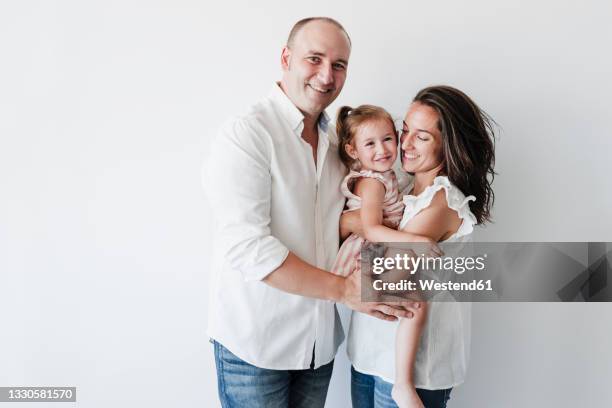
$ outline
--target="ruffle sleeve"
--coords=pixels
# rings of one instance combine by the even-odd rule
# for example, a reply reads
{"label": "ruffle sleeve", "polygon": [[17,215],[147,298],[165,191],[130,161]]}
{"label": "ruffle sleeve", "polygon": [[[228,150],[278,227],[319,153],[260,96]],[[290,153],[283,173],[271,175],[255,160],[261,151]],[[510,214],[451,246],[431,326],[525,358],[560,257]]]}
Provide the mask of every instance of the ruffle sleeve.
{"label": "ruffle sleeve", "polygon": [[404,195],[403,200],[405,206],[404,215],[400,224],[400,229],[404,227],[408,221],[418,214],[422,210],[426,208],[430,205],[433,198],[439,190],[444,189],[447,201],[448,207],[456,211],[462,222],[458,230],[452,237],[458,237],[472,233],[474,226],[477,222],[476,218],[470,210],[469,205],[469,201],[474,201],[477,199],[472,195],[467,197],[444,176],[439,176],[434,179],[433,184],[425,189],[422,193],[417,196],[411,195]]}
{"label": "ruffle sleeve", "polygon": [[379,181],[384,185],[386,190],[390,187],[388,185],[389,183],[382,172],[381,173],[369,170],[363,170],[358,172],[353,170],[352,169],[344,179],[341,185],[341,190],[344,196],[351,200],[361,201],[360,197],[356,195],[351,191],[357,179],[365,177],[373,178]]}

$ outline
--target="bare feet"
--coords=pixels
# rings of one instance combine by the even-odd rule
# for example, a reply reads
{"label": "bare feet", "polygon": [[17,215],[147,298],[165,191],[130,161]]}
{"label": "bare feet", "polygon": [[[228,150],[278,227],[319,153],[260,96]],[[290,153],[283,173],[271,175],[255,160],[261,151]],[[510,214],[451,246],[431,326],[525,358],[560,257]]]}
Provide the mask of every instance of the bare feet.
{"label": "bare feet", "polygon": [[417,393],[415,388],[412,384],[406,383],[395,383],[392,389],[391,395],[394,401],[395,401],[399,408],[425,408]]}

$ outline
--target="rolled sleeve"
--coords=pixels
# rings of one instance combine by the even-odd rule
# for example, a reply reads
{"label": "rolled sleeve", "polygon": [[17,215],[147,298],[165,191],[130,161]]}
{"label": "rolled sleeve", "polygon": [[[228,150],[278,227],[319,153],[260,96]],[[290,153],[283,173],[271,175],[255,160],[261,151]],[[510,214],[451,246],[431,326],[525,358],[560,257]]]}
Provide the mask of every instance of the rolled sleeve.
{"label": "rolled sleeve", "polygon": [[231,268],[240,272],[246,281],[261,280],[280,266],[288,256],[289,250],[276,237],[272,236],[270,227],[271,195],[271,186],[272,180],[270,170],[271,143],[265,134],[258,133],[243,119],[230,122],[222,128],[212,144],[206,165],[203,183],[212,208],[217,233],[216,237],[219,253]]}

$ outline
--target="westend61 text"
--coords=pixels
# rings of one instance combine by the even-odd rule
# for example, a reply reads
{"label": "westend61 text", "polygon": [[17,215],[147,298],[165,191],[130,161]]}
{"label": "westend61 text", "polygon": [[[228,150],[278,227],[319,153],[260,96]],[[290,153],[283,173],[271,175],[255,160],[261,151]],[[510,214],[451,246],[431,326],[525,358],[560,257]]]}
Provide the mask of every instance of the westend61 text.
{"label": "westend61 text", "polygon": [[[491,280],[474,280],[470,282],[454,282],[450,281],[446,282],[440,282],[433,280],[419,280],[419,289],[423,291],[493,291]],[[373,283],[374,290],[381,291],[413,291],[417,290],[417,286],[416,282],[403,279],[398,282],[384,282],[381,280],[375,280]]]}

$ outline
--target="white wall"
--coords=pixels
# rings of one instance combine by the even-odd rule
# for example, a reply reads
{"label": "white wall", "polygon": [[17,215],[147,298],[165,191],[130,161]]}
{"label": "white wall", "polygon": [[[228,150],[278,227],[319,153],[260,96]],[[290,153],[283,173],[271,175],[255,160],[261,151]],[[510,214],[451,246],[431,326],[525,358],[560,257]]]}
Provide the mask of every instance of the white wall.
{"label": "white wall", "polygon": [[[223,120],[264,95],[279,76],[279,51],[292,24],[304,16],[327,15],[340,19],[351,35],[354,44],[346,87],[331,112],[341,104],[374,103],[402,116],[414,92],[428,84],[447,83],[467,92],[498,121],[503,129],[497,148],[495,222],[477,235],[483,241],[612,241],[612,195],[607,175],[611,170],[612,139],[609,128],[612,61],[609,50],[611,8],[606,2],[520,1],[361,2],[320,0],[289,6],[287,2],[106,1],[5,1],[0,7],[0,317],[0,385],[77,385],[79,407],[217,407],[214,361],[205,333],[208,289],[209,215],[200,182],[200,167],[211,135]],[[607,304],[479,304],[475,306],[472,360],[467,382],[453,392],[451,407],[555,407],[612,405],[612,397],[604,391],[612,377],[611,306]],[[330,407],[348,406],[348,364],[343,353],[339,354],[328,401]]]}

